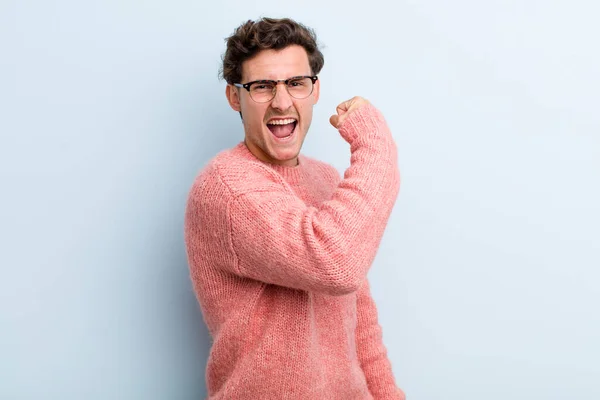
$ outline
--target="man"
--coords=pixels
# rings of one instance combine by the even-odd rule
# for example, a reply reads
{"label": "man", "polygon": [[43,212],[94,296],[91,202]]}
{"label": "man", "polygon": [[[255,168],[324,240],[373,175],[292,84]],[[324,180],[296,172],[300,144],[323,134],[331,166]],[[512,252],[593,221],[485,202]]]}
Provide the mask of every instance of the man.
{"label": "man", "polygon": [[313,107],[319,99],[320,85],[317,75],[323,66],[323,56],[317,46],[313,31],[289,19],[263,19],[242,24],[228,40],[223,60],[223,77],[227,81],[226,94],[230,107],[241,114],[245,135],[244,141],[214,157],[197,177],[190,190],[185,219],[185,235],[190,274],[201,309],[213,341],[206,372],[209,399],[313,399],[323,400],[404,399],[404,393],[396,385],[378,321],[376,306],[371,296],[367,276],[399,190],[399,177],[396,146],[382,115],[365,99],[356,97],[339,105],[330,122],[350,145],[352,162],[342,179],[332,166],[300,154],[302,145],[311,123]]}

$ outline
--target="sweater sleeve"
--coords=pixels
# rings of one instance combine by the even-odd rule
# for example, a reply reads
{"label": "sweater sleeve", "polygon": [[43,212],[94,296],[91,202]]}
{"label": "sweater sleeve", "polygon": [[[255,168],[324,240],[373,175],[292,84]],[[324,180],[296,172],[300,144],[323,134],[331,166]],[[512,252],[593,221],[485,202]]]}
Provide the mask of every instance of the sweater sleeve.
{"label": "sweater sleeve", "polygon": [[355,292],[365,278],[374,258],[399,190],[400,177],[397,164],[397,149],[385,120],[378,110],[370,104],[365,104],[347,117],[339,128],[341,136],[350,144],[351,156],[350,165],[330,199],[315,207],[308,206],[285,186],[276,182],[236,196],[228,202],[228,219],[231,249],[236,261],[232,272],[249,278],[283,286],[333,295],[341,295]]}
{"label": "sweater sleeve", "polygon": [[387,356],[387,350],[383,342],[382,329],[378,322],[378,314],[375,302],[371,295],[369,281],[365,279],[362,286],[357,293],[357,322],[356,333],[357,353],[360,364],[366,378],[369,390],[375,400],[404,400],[405,396],[404,392],[396,386],[391,364]]}

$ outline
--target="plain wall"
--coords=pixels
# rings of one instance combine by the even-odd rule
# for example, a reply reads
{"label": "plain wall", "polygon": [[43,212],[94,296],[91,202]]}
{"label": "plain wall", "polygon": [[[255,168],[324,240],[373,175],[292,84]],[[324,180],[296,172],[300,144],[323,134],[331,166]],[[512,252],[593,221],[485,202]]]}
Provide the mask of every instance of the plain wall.
{"label": "plain wall", "polygon": [[217,75],[225,37],[248,18],[290,16],[316,29],[325,57],[320,98],[303,152],[344,170],[349,164],[349,148],[327,121],[338,103],[355,95],[364,96],[384,112],[398,144],[402,183],[399,197],[369,277],[397,381],[411,400],[600,399],[600,319],[598,311],[600,270],[600,106],[598,2],[586,1],[330,1],[279,2],[275,1],[21,1],[0,2],[0,399],[121,399],[198,399],[206,397],[204,375],[210,340],[189,281],[183,238],[183,219],[188,190],[198,171],[219,151],[237,144],[244,137],[239,116],[225,103],[224,84]]}

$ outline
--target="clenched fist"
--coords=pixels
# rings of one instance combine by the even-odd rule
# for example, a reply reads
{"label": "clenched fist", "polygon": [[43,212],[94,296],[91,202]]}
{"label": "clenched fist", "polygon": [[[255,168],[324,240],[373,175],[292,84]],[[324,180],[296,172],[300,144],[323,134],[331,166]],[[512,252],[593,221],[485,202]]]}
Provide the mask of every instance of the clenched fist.
{"label": "clenched fist", "polygon": [[369,101],[361,97],[356,96],[351,99],[346,101],[345,101],[338,105],[336,109],[337,115],[332,115],[330,118],[330,123],[337,129],[349,115],[361,106],[365,104],[369,104]]}

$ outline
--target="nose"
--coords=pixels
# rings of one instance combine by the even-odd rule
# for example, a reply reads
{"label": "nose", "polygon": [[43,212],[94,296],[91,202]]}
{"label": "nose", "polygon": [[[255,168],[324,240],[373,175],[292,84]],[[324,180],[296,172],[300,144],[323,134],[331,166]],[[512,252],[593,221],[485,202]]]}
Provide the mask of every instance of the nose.
{"label": "nose", "polygon": [[285,111],[289,109],[293,104],[292,99],[290,95],[287,90],[285,83],[279,82],[277,86],[275,96],[271,103],[271,107],[281,111]]}

